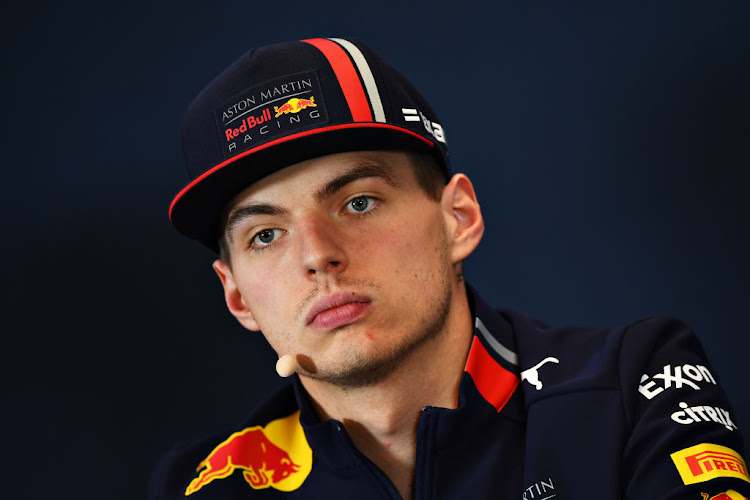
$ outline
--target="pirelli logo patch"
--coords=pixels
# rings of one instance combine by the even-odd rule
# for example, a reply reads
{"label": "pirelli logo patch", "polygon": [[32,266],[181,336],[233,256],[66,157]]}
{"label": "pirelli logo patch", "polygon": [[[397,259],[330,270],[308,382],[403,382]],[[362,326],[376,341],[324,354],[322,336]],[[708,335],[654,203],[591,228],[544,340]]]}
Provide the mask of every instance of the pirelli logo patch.
{"label": "pirelli logo patch", "polygon": [[750,482],[750,478],[745,462],[740,455],[730,448],[710,443],[703,443],[670,454],[672,459],[685,485],[698,483],[721,477],[734,477]]}

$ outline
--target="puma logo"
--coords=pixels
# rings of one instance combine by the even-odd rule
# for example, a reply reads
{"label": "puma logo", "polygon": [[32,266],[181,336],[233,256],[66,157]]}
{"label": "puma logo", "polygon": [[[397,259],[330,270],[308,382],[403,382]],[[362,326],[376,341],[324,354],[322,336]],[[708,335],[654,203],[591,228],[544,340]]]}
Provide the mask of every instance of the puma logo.
{"label": "puma logo", "polygon": [[545,364],[550,362],[555,363],[559,363],[559,359],[552,357],[547,357],[540,362],[534,366],[528,369],[521,372],[521,381],[526,380],[538,390],[541,390],[543,386],[542,382],[539,379],[538,369]]}

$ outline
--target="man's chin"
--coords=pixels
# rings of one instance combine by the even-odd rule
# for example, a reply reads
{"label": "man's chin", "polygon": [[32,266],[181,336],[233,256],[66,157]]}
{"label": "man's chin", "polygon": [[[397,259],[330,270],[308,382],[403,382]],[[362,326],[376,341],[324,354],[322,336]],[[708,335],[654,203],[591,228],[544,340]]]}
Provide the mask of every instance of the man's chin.
{"label": "man's chin", "polygon": [[300,374],[314,380],[343,388],[357,388],[373,386],[384,381],[399,368],[404,368],[408,359],[428,339],[424,337],[401,345],[387,353],[382,353],[378,356],[359,353],[346,361],[342,361],[342,355],[338,356],[329,363],[315,363],[313,359],[308,358],[309,363],[300,362]]}
{"label": "man's chin", "polygon": [[337,370],[317,370],[313,372],[308,371],[300,366],[299,375],[316,381],[343,388],[359,388],[373,386],[386,379],[395,369],[397,365],[375,363],[374,366],[363,366],[349,367]]}

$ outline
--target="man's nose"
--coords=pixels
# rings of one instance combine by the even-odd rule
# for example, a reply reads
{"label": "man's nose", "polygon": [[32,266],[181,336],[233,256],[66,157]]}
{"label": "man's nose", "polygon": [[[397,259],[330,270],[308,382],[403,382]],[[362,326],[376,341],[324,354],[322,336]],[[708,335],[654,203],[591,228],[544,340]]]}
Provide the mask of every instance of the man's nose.
{"label": "man's nose", "polygon": [[325,275],[342,273],[348,265],[348,260],[342,244],[340,230],[334,221],[330,221],[323,217],[309,217],[303,223],[298,231],[298,243],[300,247],[302,267],[307,276],[316,280]]}

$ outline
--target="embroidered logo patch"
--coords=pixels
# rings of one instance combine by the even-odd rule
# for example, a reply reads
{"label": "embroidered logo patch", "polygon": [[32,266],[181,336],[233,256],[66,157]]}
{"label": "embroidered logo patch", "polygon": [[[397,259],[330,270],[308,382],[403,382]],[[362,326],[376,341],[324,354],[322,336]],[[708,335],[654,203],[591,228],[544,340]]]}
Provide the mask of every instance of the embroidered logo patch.
{"label": "embroidered logo patch", "polygon": [[221,106],[214,112],[225,157],[226,159],[252,147],[261,145],[275,138],[315,124],[329,122],[319,82],[315,72],[305,72],[272,80],[243,92]]}
{"label": "embroidered logo patch", "polygon": [[535,387],[537,391],[542,389],[543,384],[540,380],[538,371],[540,367],[547,363],[552,363],[559,364],[559,359],[555,357],[547,357],[540,362],[534,366],[528,369],[521,372],[521,381],[525,380]]}
{"label": "embroidered logo patch", "polygon": [[198,466],[199,475],[191,481],[185,492],[186,496],[191,495],[212,481],[230,476],[237,469],[241,469],[244,479],[254,489],[263,489],[271,487],[281,491],[293,491],[300,487],[310,473],[312,466],[312,451],[308,444],[299,421],[299,410],[290,416],[272,421],[264,427],[259,426],[249,427],[233,434],[215,448]]}
{"label": "embroidered logo patch", "polygon": [[557,492],[555,491],[555,487],[551,478],[546,479],[548,480],[542,480],[533,484],[525,489],[522,494],[522,500],[548,500],[557,497]]}
{"label": "embroidered logo patch", "polygon": [[680,402],[679,406],[681,409],[672,413],[670,418],[675,422],[685,425],[690,425],[694,423],[713,422],[723,425],[727,429],[732,431],[738,428],[731,419],[728,411],[719,407],[705,406],[696,406],[690,407],[684,402]]}
{"label": "embroidered logo patch", "polygon": [[310,99],[303,99],[293,98],[288,101],[281,106],[274,106],[275,113],[274,117],[277,118],[283,114],[287,114],[291,113],[295,114],[304,109],[308,107],[317,107],[314,101],[315,97],[311,95]]}
{"label": "embroidered logo patch", "polygon": [[672,459],[685,485],[703,482],[720,477],[734,477],[750,482],[745,462],[740,455],[730,448],[710,443],[702,443],[671,454]]}

